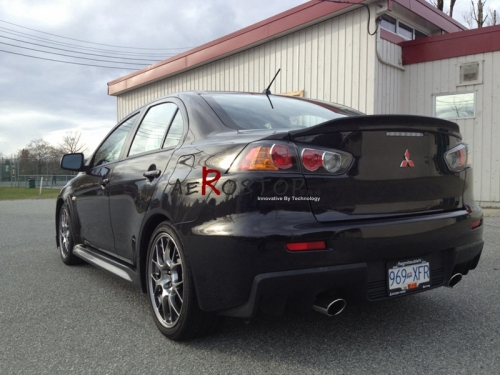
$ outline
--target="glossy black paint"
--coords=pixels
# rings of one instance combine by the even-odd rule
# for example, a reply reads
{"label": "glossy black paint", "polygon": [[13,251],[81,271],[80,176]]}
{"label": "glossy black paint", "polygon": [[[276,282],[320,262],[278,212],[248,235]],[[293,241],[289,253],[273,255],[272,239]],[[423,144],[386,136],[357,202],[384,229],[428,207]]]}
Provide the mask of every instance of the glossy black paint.
{"label": "glossy black paint", "polygon": [[[356,116],[337,119],[310,128],[292,131],[278,130],[237,130],[225,126],[203,98],[203,92],[189,92],[163,98],[138,110],[139,116],[125,141],[118,161],[96,166],[92,157],[79,175],[63,188],[58,199],[57,211],[65,201],[69,204],[75,241],[88,261],[111,272],[122,268],[135,285],[144,290],[146,251],[151,234],[159,223],[167,219],[172,223],[185,247],[200,306],[203,310],[234,316],[252,316],[260,309],[270,313],[282,313],[286,305],[310,311],[316,294],[328,292],[352,302],[390,298],[386,292],[386,262],[421,257],[431,259],[432,288],[445,285],[451,276],[458,271],[465,274],[476,266],[482,250],[482,226],[472,231],[471,223],[482,218],[482,211],[472,198],[472,172],[470,168],[460,173],[448,172],[442,155],[461,141],[458,125],[446,121],[415,116]],[[315,147],[350,152],[354,157],[353,165],[345,175],[333,176],[323,173],[312,173],[301,167],[295,172],[236,172],[229,168],[248,144],[261,140],[289,142],[297,148],[297,156],[303,147]],[[149,107],[164,102],[176,103],[183,115],[184,131],[181,143],[174,148],[152,151],[128,157],[128,152],[136,131]],[[326,240],[327,250],[294,253],[286,250],[285,242]],[[206,195],[202,194],[204,168],[210,171],[211,179],[217,170],[221,176],[213,185],[220,193],[206,185]],[[411,150],[415,168],[399,168],[406,148]],[[421,137],[388,137],[386,132],[423,132]],[[295,199],[301,197],[319,197],[319,201]],[[276,197],[281,199],[263,201],[261,197]]]}

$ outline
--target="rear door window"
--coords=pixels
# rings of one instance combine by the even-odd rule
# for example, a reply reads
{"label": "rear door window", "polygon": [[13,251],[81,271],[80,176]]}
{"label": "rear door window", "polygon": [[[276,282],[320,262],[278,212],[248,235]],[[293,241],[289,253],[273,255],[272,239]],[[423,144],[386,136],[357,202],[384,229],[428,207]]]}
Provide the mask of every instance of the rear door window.
{"label": "rear door window", "polygon": [[184,124],[182,116],[180,111],[178,110],[171,124],[166,137],[163,147],[164,149],[174,147],[179,143],[182,137],[184,128]]}
{"label": "rear door window", "polygon": [[151,107],[146,114],[136,133],[129,152],[129,156],[130,156],[162,148],[167,131],[178,108],[174,103],[163,103],[158,105]]}

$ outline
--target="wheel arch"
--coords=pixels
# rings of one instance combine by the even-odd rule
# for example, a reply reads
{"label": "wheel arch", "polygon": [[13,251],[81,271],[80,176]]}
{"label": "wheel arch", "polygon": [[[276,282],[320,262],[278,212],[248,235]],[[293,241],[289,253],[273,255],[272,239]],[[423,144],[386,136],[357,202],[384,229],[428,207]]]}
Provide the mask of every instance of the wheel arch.
{"label": "wheel arch", "polygon": [[146,277],[146,261],[148,248],[151,237],[153,233],[160,223],[166,221],[170,221],[167,215],[163,213],[156,213],[156,214],[148,218],[144,225],[142,230],[139,244],[138,259],[138,269],[140,273],[141,290],[145,293],[147,292]]}

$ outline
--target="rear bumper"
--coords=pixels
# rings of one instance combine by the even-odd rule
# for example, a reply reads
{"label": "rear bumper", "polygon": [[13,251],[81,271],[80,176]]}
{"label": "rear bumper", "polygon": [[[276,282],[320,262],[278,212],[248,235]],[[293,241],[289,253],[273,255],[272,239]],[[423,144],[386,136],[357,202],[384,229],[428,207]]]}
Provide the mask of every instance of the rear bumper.
{"label": "rear bumper", "polygon": [[379,279],[375,276],[382,272],[385,276],[385,265],[378,262],[363,263],[290,271],[266,273],[258,275],[254,278],[249,298],[246,303],[236,308],[221,312],[221,315],[236,317],[253,317],[259,309],[266,313],[277,315],[281,315],[287,307],[299,311],[310,311],[317,295],[326,292],[335,297],[344,299],[348,304],[394,298],[417,293],[442,286],[447,285],[449,279],[456,273],[466,274],[477,266],[483,246],[483,241],[477,243],[423,256],[431,262],[431,287],[390,297],[387,292],[388,284],[385,278]]}
{"label": "rear bumper", "polygon": [[[323,224],[311,219],[311,213],[284,211],[275,213],[225,217],[179,228],[192,272],[200,307],[204,310],[235,317],[253,317],[259,309],[267,313],[280,315],[286,309],[310,311],[317,295],[326,292],[344,300],[349,304],[365,301],[374,301],[420,292],[414,291],[395,296],[388,296],[387,263],[395,261],[404,261],[419,257],[430,263],[431,285],[427,290],[447,284],[451,276],[457,273],[465,274],[476,267],[483,247],[482,226],[472,230],[472,222],[482,218],[480,209],[471,213],[463,210],[440,214],[358,222]],[[286,242],[312,241],[325,240],[328,250],[297,252],[286,251]]]}

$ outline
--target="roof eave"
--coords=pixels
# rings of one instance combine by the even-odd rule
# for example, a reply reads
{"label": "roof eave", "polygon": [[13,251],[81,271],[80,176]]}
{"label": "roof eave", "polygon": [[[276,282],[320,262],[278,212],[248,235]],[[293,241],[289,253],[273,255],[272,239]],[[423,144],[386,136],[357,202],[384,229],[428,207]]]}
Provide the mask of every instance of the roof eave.
{"label": "roof eave", "polygon": [[[345,4],[317,1],[313,0],[272,17],[200,46],[117,79],[108,83],[108,95],[119,95],[128,91],[185,71],[237,52],[265,42],[271,39],[307,26],[312,23],[318,22],[355,5],[351,3]],[[351,2],[362,3],[364,0],[351,0]]]}

